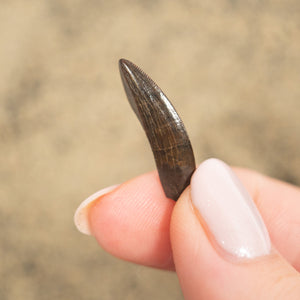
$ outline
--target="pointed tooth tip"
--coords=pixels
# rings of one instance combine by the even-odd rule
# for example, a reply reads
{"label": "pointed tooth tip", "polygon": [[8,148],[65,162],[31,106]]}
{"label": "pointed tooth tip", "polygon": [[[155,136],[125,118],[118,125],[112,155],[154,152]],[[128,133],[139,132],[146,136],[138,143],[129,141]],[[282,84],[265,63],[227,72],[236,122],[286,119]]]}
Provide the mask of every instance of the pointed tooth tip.
{"label": "pointed tooth tip", "polygon": [[119,68],[121,75],[122,79],[126,74],[128,75],[126,76],[127,78],[129,74],[129,77],[132,77],[133,73],[132,75],[132,71],[134,68],[134,64],[127,60],[123,58],[119,60]]}
{"label": "pointed tooth tip", "polygon": [[149,79],[147,75],[136,65],[130,61],[126,59],[123,58],[119,60],[119,67],[122,79],[123,78],[124,79],[123,84],[128,84],[128,81],[137,86],[142,82],[140,81],[149,81]]}
{"label": "pointed tooth tip", "polygon": [[129,60],[124,58],[120,58],[119,61],[120,63],[129,62]]}
{"label": "pointed tooth tip", "polygon": [[122,58],[123,59],[119,59],[119,68],[121,72],[123,71],[126,65],[127,60],[126,62],[126,60]]}
{"label": "pointed tooth tip", "polygon": [[120,59],[119,60],[119,66],[122,66],[126,64],[127,60],[123,58],[122,58]]}
{"label": "pointed tooth tip", "polygon": [[119,61],[119,67],[122,72],[129,71],[131,72],[144,73],[139,67],[130,61],[126,59],[122,58]]}
{"label": "pointed tooth tip", "polygon": [[126,59],[122,58],[119,60],[119,65],[120,69],[125,70],[123,69],[127,68],[131,69],[134,65],[133,63]]}

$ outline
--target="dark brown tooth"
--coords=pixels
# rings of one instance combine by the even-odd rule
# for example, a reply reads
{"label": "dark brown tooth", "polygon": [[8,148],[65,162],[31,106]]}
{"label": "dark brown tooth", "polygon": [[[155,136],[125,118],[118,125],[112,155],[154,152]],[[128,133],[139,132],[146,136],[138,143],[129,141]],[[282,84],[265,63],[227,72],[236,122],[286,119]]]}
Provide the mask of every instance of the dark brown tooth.
{"label": "dark brown tooth", "polygon": [[147,75],[138,67],[129,61],[122,58],[119,62],[120,73],[127,97],[133,109],[141,123],[146,133],[154,155],[161,182],[164,190],[167,197],[176,201],[185,188],[189,185],[191,176],[195,169],[195,161],[193,152],[190,141],[183,123],[172,105],[162,91],[151,78]]}

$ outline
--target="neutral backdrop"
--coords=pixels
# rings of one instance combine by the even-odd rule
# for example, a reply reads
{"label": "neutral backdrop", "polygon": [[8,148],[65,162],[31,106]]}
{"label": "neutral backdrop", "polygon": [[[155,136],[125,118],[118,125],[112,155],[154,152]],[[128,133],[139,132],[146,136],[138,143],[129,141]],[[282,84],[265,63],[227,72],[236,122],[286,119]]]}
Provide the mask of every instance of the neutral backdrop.
{"label": "neutral backdrop", "polygon": [[78,233],[73,224],[73,213],[83,199],[99,189],[109,185],[119,183],[155,168],[151,151],[143,131],[125,97],[118,70],[118,59],[123,57],[133,61],[146,71],[161,87],[179,112],[188,130],[194,148],[197,164],[207,157],[218,157],[230,164],[252,168],[267,174],[300,185],[300,103],[300,2],[296,0],[280,1],[173,1],[141,1],[27,0],[1,0],[0,5],[0,238],[0,300],[104,299],[183,299],[175,274],[133,265],[114,258],[98,247],[94,239]]}

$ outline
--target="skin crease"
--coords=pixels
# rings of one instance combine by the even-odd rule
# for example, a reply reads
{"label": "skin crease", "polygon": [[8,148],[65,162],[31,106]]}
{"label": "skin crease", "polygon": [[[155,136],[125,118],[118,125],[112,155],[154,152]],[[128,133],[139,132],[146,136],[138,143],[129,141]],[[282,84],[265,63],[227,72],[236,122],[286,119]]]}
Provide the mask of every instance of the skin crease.
{"label": "skin crease", "polygon": [[252,299],[300,299],[300,281],[298,272],[300,268],[300,188],[267,177],[246,169],[234,168],[235,172],[253,198],[261,214],[268,229],[273,246],[272,254],[262,259],[257,259],[248,263],[232,263],[221,255],[210,242],[208,234],[201,225],[191,203],[189,186],[176,203],[165,197],[156,171],[141,175],[122,184],[113,191],[95,200],[89,212],[89,219],[93,235],[102,248],[121,259],[148,266],[169,270],[175,270],[174,261],[181,286],[186,299]]}

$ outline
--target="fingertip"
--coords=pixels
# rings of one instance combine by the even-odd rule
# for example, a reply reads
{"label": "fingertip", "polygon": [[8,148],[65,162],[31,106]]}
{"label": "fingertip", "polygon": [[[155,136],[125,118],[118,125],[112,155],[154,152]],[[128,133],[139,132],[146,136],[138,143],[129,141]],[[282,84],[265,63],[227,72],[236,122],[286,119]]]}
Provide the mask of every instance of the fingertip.
{"label": "fingertip", "polygon": [[112,192],[103,196],[100,201],[96,201],[91,208],[89,212],[89,222],[92,234],[96,239],[100,246],[110,253],[122,259],[145,265],[161,268],[172,268],[173,264],[169,235],[169,225],[172,211],[175,202],[166,197],[161,186],[157,172],[151,172],[125,182]]}

